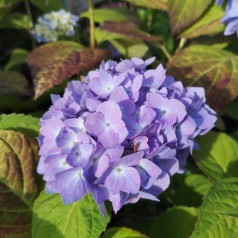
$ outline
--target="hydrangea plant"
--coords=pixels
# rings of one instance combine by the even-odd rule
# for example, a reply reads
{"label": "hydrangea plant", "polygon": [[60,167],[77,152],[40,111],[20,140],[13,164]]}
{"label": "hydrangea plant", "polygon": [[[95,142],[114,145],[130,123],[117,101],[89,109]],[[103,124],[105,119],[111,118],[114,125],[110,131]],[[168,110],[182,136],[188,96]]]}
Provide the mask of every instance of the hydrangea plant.
{"label": "hydrangea plant", "polygon": [[58,37],[63,35],[69,36],[73,36],[75,33],[74,27],[75,27],[79,19],[78,16],[72,14],[63,9],[62,9],[58,11],[53,11],[49,13],[44,14],[44,15],[39,17],[35,26],[35,28],[34,35],[38,43],[39,42],[54,42],[58,40]]}
{"label": "hydrangea plant", "polygon": [[137,202],[141,198],[158,201],[157,196],[169,187],[171,175],[183,172],[187,158],[198,146],[194,139],[199,135],[205,134],[213,127],[216,120],[216,114],[206,103],[204,89],[199,87],[184,87],[180,81],[175,81],[172,76],[167,76],[165,70],[161,64],[155,69],[146,69],[156,58],[151,58],[145,61],[139,58],[131,58],[120,62],[110,61],[101,63],[99,69],[90,72],[80,81],[73,81],[69,83],[62,97],[58,95],[52,95],[52,105],[42,118],[40,123],[41,127],[39,139],[40,149],[40,162],[38,166],[38,173],[43,174],[46,185],[46,192],[51,193],[59,193],[66,205],[79,200],[88,193],[92,193],[93,197],[104,215],[104,201],[111,200],[115,214],[124,204]]}

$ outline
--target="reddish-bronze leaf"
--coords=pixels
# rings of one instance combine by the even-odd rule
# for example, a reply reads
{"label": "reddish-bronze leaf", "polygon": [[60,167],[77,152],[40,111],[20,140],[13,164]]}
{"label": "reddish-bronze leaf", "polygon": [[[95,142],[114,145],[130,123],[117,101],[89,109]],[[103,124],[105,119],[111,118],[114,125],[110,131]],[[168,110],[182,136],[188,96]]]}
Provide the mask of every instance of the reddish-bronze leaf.
{"label": "reddish-bronze leaf", "polygon": [[109,32],[127,36],[128,38],[136,40],[143,40],[151,42],[159,42],[160,40],[161,39],[157,37],[149,34],[139,29],[138,26],[133,23],[119,23],[111,22],[107,22],[103,25],[102,29]]}
{"label": "reddish-bronze leaf", "polygon": [[174,55],[170,60],[167,67],[168,72],[172,75],[178,80],[182,80],[185,85],[201,86],[205,88],[209,105],[218,110],[224,107],[228,103],[234,99],[238,94],[238,56],[230,52],[221,49],[203,45],[193,45]]}
{"label": "reddish-bronze leaf", "polygon": [[38,193],[38,188],[36,182],[36,167],[38,160],[38,144],[36,140],[22,133],[8,130],[0,130],[0,207],[0,237],[3,238],[7,237],[30,238],[31,236],[32,204]]}
{"label": "reddish-bronze leaf", "polygon": [[82,47],[76,43],[70,42],[57,42],[43,45],[34,50],[28,57],[28,63],[30,67],[32,75],[34,79],[35,93],[35,98],[37,98],[44,93],[56,85],[60,84],[64,80],[85,70],[89,70],[99,63],[103,59],[107,57],[107,52],[103,50],[97,49],[82,49]]}

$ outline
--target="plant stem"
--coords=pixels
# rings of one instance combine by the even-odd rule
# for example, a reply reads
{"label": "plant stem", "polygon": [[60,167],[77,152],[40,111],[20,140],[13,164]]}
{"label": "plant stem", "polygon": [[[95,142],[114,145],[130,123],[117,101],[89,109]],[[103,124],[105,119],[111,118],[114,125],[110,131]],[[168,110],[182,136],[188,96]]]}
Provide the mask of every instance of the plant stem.
{"label": "plant stem", "polygon": [[94,6],[93,4],[93,0],[88,0],[88,9],[89,13],[90,27],[90,47],[93,48],[95,47],[94,30],[94,14],[93,10]]}
{"label": "plant stem", "polygon": [[[33,28],[33,24],[34,26],[33,21],[31,10],[30,7],[28,0],[24,0],[26,12],[30,20],[31,24],[31,28]],[[33,50],[36,46],[34,38],[33,38],[31,34],[32,49],[33,47]]]}

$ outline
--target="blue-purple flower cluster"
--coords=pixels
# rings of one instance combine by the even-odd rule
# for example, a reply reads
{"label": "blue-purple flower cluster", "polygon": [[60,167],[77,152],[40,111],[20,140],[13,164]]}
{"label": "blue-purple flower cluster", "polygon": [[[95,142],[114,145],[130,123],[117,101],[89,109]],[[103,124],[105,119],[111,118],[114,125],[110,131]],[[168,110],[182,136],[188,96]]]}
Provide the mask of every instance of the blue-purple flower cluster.
{"label": "blue-purple flower cluster", "polygon": [[[225,27],[224,35],[231,35],[235,33],[236,33],[238,37],[238,0],[228,0],[226,7],[226,13],[225,17],[223,17],[221,21],[222,23],[227,24],[226,29]],[[216,0],[216,1],[218,5],[222,5],[224,1],[225,0]]]}
{"label": "blue-purple flower cluster", "polygon": [[46,182],[46,189],[48,193],[59,193],[66,205],[80,199],[90,192],[104,214],[104,201],[111,200],[115,214],[124,204],[137,202],[141,198],[158,201],[157,196],[169,186],[170,176],[183,171],[188,156],[197,146],[193,139],[197,136],[205,134],[213,127],[216,120],[216,114],[205,102],[204,89],[199,87],[184,87],[180,81],[176,82],[172,76],[166,76],[166,72],[161,64],[155,69],[146,69],[156,58],[151,58],[145,61],[139,58],[133,58],[118,63],[114,61],[102,62],[99,69],[90,72],[80,81],[71,81],[65,91],[63,97],[52,95],[53,104],[42,118],[40,123],[41,127],[39,139],[40,149],[40,161],[38,167],[38,172],[43,175]]}

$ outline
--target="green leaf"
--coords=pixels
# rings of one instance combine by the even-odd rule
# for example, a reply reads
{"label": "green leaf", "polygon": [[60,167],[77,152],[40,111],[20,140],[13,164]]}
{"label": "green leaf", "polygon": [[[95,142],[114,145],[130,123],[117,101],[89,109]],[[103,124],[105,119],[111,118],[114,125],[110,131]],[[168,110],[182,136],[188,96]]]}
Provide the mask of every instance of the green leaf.
{"label": "green leaf", "polygon": [[189,187],[193,189],[194,191],[201,195],[206,195],[212,185],[212,182],[205,177],[204,175],[198,174],[188,174],[185,179],[185,184]]}
{"label": "green leaf", "polygon": [[173,34],[179,33],[187,27],[194,23],[204,12],[208,7],[211,4],[212,0],[196,0],[190,1],[192,0],[168,0],[168,5],[170,21],[171,30]]}
{"label": "green leaf", "polygon": [[195,161],[201,170],[209,177],[214,180],[219,180],[223,178],[228,176],[233,177],[238,177],[238,172],[237,168],[238,164],[238,139],[224,133],[211,132],[206,135],[198,139],[199,147],[200,145],[200,150],[194,151],[194,155]]}
{"label": "green leaf", "polygon": [[40,195],[36,200],[34,204],[33,228],[32,233],[34,238],[77,238],[94,238],[99,237],[102,232],[105,231],[107,224],[111,218],[108,212],[105,219],[100,212],[98,207],[91,195],[87,195],[81,200],[73,203],[69,205],[64,205],[59,195],[48,195],[43,191]]}
{"label": "green leaf", "polygon": [[0,96],[6,95],[21,96],[30,96],[32,93],[29,87],[29,84],[27,79],[21,74],[17,72],[13,71],[0,71]]}
{"label": "green leaf", "polygon": [[[119,23],[122,22],[138,21],[132,13],[132,12],[126,9],[95,9],[94,12],[94,21],[98,23],[102,24],[105,22],[110,21]],[[80,17],[84,17],[89,18],[89,13],[87,12],[83,12]]]}
{"label": "green leaf", "polygon": [[205,13],[205,15],[204,16],[187,29],[180,34],[180,39],[181,37],[188,38],[195,38],[204,35],[209,35],[216,34],[224,31],[224,24],[221,24],[221,19],[224,15],[224,10],[220,7],[215,4]]}
{"label": "green leaf", "polygon": [[188,238],[189,236],[192,232],[194,228],[195,223],[196,223],[199,211],[198,209],[193,207],[177,206],[178,207],[173,207],[168,209],[165,213],[161,214],[152,224],[151,226],[150,233],[151,238]]}
{"label": "green leaf", "polygon": [[36,183],[36,165],[38,161],[38,144],[36,140],[22,133],[8,130],[0,130],[0,202],[0,233],[3,238],[11,237],[24,238],[31,238],[31,225],[32,213],[31,209],[34,200],[38,194],[39,190]]}
{"label": "green leaf", "polygon": [[168,11],[168,0],[148,0],[150,1],[146,0],[123,0],[129,2],[136,5],[144,7],[157,9],[164,10]]}
{"label": "green leaf", "polygon": [[24,49],[17,48],[13,50],[7,64],[5,65],[4,70],[8,70],[19,64],[25,63],[27,59],[29,53],[28,51]]}
{"label": "green leaf", "polygon": [[7,16],[0,20],[0,29],[9,28],[11,28],[21,30],[31,30],[32,28],[32,24],[30,20],[28,15],[20,13],[14,13],[7,15]]}
{"label": "green leaf", "polygon": [[212,237],[227,238],[238,238],[238,211],[237,207],[238,201],[238,178],[227,178],[213,185],[209,192],[205,197],[201,208],[201,212],[198,219],[195,230],[190,238],[208,238]]}
{"label": "green leaf", "polygon": [[109,228],[104,234],[102,237],[103,238],[147,238],[147,236],[142,234],[137,231],[124,227],[112,227],[114,228]]}
{"label": "green leaf", "polygon": [[140,58],[144,57],[147,52],[148,52],[149,48],[144,42],[133,41],[119,40],[110,40],[111,44],[124,56],[128,58],[135,57],[140,57]]}
{"label": "green leaf", "polygon": [[45,12],[49,12],[55,10],[59,10],[63,8],[65,8],[65,7],[62,0],[29,0],[31,3],[41,10]]}
{"label": "green leaf", "polygon": [[20,131],[31,136],[36,137],[39,135],[39,118],[33,117],[29,115],[19,114],[3,114],[1,115],[0,116],[0,129],[19,131]]}
{"label": "green leaf", "polygon": [[182,79],[185,85],[201,86],[205,88],[208,100],[208,104],[216,109],[221,109],[238,95],[238,56],[230,52],[224,50],[203,45],[193,45],[180,51],[172,57],[169,61],[167,69],[169,73],[178,79]]}
{"label": "green leaf", "polygon": [[28,58],[28,64],[30,68],[32,75],[34,79],[35,93],[35,98],[37,98],[50,89],[59,84],[68,78],[81,72],[85,70],[88,70],[94,67],[104,59],[107,57],[107,51],[99,49],[82,48],[82,46],[74,42],[58,41],[59,42],[45,44],[37,48],[31,52]]}

